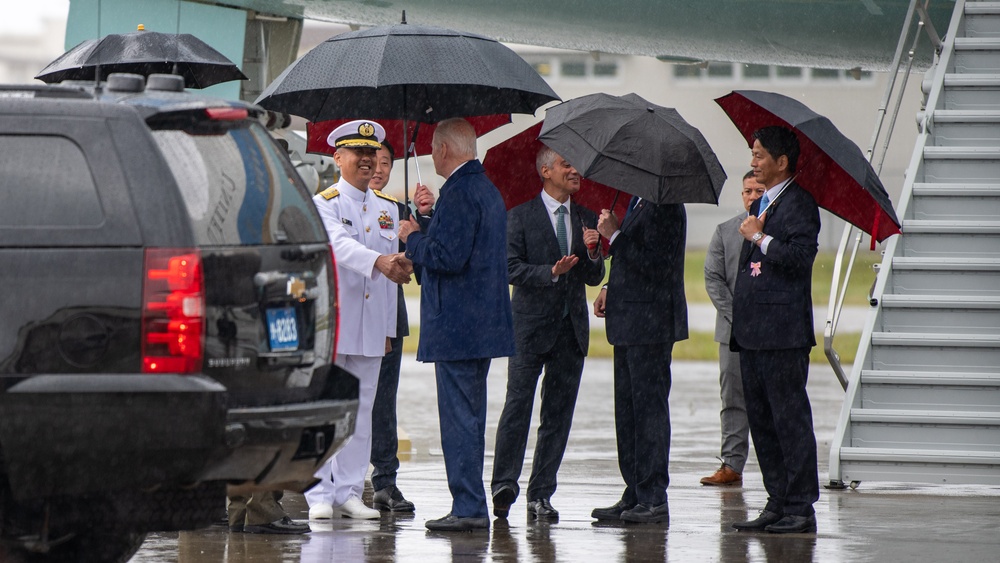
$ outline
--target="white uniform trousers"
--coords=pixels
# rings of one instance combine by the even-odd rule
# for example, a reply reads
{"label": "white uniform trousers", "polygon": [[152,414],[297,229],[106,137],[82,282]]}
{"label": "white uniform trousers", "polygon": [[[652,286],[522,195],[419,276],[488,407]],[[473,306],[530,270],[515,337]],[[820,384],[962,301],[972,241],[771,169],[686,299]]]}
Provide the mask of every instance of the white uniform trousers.
{"label": "white uniform trousers", "polygon": [[337,355],[335,363],[356,376],[359,380],[359,400],[358,413],[354,434],[343,447],[313,475],[321,481],[305,493],[307,502],[311,507],[321,503],[330,504],[335,507],[342,505],[352,496],[362,497],[365,477],[369,467],[372,437],[372,412],[382,358],[356,355]]}

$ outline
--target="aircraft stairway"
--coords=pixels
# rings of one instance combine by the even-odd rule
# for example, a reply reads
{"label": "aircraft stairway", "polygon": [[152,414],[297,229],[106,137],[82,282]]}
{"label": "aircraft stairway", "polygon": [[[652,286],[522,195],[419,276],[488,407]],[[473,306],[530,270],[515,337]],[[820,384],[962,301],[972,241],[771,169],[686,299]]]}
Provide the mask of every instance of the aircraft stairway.
{"label": "aircraft stairway", "polygon": [[830,487],[873,481],[1000,485],[1000,2],[958,1],[940,55],[922,84],[927,106],[918,116],[920,130],[898,207],[903,233],[889,240],[873,293],[873,304],[850,377],[830,457]]}

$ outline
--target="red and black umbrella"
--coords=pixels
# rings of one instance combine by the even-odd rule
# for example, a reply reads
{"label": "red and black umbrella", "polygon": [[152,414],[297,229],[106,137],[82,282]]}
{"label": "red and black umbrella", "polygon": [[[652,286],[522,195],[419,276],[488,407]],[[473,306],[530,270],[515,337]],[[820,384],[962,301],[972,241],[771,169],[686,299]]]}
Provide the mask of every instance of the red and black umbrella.
{"label": "red and black umbrella", "polygon": [[873,239],[880,242],[892,235],[901,233],[900,224],[886,190],[871,165],[858,146],[841,133],[827,118],[817,114],[798,101],[780,94],[758,91],[734,91],[715,100],[733,121],[750,146],[753,142],[752,134],[759,129],[770,126],[782,126],[791,129],[799,140],[800,150],[795,181],[812,194],[818,205],[871,235]]}
{"label": "red and black umbrella", "polygon": [[[544,124],[540,122],[487,150],[483,163],[487,175],[500,192],[508,210],[532,199],[540,193],[543,183],[536,170],[536,158],[539,151],[544,145],[537,138]],[[573,201],[599,214],[602,209],[611,209],[613,204],[616,217],[623,217],[628,207],[629,197],[615,199],[619,190],[582,177],[580,190],[572,196]]]}
{"label": "red and black umbrella", "polygon": [[[394,159],[404,158],[404,150],[412,141],[416,145],[410,156],[427,155],[431,153],[431,142],[437,123],[408,122],[409,133],[404,136],[404,121],[400,119],[380,119],[376,120],[386,131],[386,139],[394,148]],[[327,138],[332,131],[341,125],[354,119],[336,119],[307,124],[307,153],[333,154],[336,150],[329,145]],[[472,124],[478,137],[509,123],[511,119],[510,114],[484,115],[464,118]],[[412,138],[416,131],[416,140]]]}

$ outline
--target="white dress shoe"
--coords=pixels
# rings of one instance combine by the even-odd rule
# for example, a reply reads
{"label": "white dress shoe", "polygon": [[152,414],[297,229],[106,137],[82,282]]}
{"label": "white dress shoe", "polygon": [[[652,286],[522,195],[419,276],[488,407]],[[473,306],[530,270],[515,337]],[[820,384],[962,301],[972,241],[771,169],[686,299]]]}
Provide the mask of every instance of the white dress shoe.
{"label": "white dress shoe", "polygon": [[332,509],[332,516],[339,517],[357,519],[380,519],[380,512],[364,505],[362,501],[357,497],[352,496],[343,504]]}
{"label": "white dress shoe", "polygon": [[331,504],[325,503],[319,503],[309,508],[309,520],[327,520],[333,518],[333,508]]}

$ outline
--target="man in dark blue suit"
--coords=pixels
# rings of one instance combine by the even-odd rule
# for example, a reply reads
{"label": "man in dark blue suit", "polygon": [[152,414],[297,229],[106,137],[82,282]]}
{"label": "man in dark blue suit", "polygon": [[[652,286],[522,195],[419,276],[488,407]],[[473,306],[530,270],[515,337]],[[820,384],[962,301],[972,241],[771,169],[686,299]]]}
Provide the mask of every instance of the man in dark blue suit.
{"label": "man in dark blue suit", "polygon": [[670,427],[668,399],[671,383],[670,363],[674,343],[688,337],[687,312],[684,284],[684,259],[686,235],[686,214],[682,204],[654,204],[634,197],[621,224],[612,212],[603,209],[597,230],[609,239],[612,262],[608,283],[594,302],[595,315],[606,318],[607,339],[614,347],[615,418],[619,465],[626,487],[621,499],[610,507],[595,509],[591,514],[594,519],[647,523],[670,521],[667,498]]}
{"label": "man in dark blue suit", "polygon": [[442,518],[425,522],[429,530],[460,531],[490,527],[483,479],[486,405],[486,379],[492,357],[512,356],[515,352],[506,260],[506,211],[501,195],[487,177],[476,155],[476,136],[473,127],[462,118],[439,122],[432,139],[432,156],[437,174],[448,179],[440,190],[436,210],[424,233],[414,219],[401,222],[399,238],[407,244],[406,257],[412,260],[421,285],[421,327],[417,356],[418,361],[435,362],[442,446],[453,504],[451,512]]}
{"label": "man in dark blue suit", "polygon": [[506,401],[498,425],[491,487],[495,516],[506,517],[519,491],[518,481],[523,465],[536,387],[544,366],[540,421],[527,492],[529,517],[554,520],[559,514],[549,501],[557,487],[557,474],[568,440],[585,357],[589,347],[589,321],[585,285],[598,286],[604,278],[603,260],[598,247],[597,218],[593,212],[572,202],[570,197],[580,189],[580,174],[551,148],[543,147],[537,155],[536,166],[543,185],[540,195],[508,212],[507,239],[507,258],[509,281],[513,286],[512,305],[517,355],[509,360]]}
{"label": "man in dark blue suit", "polygon": [[757,181],[768,189],[753,206],[739,229],[744,239],[733,300],[732,350],[739,352],[748,421],[769,501],[756,519],[732,524],[738,530],[798,533],[817,531],[813,505],[819,497],[816,444],[810,403],[806,390],[810,348],[815,345],[811,291],[812,266],[817,252],[820,218],[815,198],[793,181],[800,147],[793,131],[783,127],[767,127],[754,132],[751,164]]}

